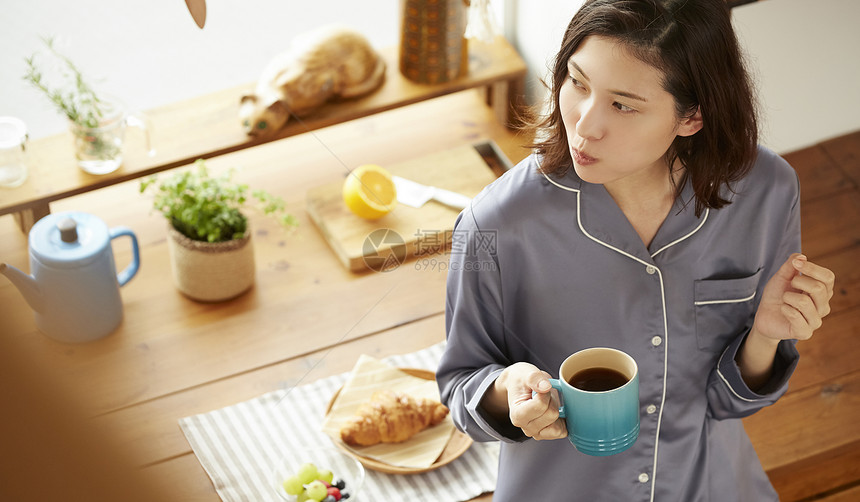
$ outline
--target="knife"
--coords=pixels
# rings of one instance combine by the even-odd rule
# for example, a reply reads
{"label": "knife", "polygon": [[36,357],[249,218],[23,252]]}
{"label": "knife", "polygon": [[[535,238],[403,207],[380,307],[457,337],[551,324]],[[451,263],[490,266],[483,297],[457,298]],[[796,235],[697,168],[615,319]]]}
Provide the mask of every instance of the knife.
{"label": "knife", "polygon": [[463,209],[470,204],[471,198],[458,193],[436,187],[424,185],[398,176],[392,176],[392,179],[395,184],[398,202],[410,207],[419,208],[429,201],[433,200],[453,208],[459,209]]}

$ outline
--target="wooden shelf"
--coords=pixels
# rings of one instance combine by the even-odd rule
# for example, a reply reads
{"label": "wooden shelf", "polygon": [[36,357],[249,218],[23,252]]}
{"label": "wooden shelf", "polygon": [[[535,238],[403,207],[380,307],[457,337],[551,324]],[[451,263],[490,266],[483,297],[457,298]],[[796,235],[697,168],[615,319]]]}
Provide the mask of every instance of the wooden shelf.
{"label": "wooden shelf", "polygon": [[506,40],[499,36],[494,43],[486,44],[469,41],[469,74],[457,80],[435,85],[417,84],[403,77],[398,70],[398,47],[381,51],[388,64],[385,83],[374,93],[357,99],[330,103],[303,119],[293,119],[272,138],[254,139],[244,133],[238,118],[240,97],[254,89],[252,83],[191,99],[151,110],[146,113],[153,125],[151,133],[152,143],[157,152],[154,156],[146,155],[142,139],[133,128],[127,136],[123,165],[113,173],[98,176],[85,173],[76,166],[70,132],[31,141],[28,163],[31,177],[20,188],[0,191],[0,215],[15,213],[20,227],[26,231],[40,218],[49,213],[51,202],[188,164],[200,158],[207,159],[359,118],[473,88],[482,88],[486,100],[502,123],[507,123],[513,100],[522,93],[526,67],[523,60]]}

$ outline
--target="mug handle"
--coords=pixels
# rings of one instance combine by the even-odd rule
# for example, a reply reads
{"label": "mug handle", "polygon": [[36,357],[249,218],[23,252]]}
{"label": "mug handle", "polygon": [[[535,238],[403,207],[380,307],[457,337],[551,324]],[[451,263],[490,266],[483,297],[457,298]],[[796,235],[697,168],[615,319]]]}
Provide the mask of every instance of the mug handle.
{"label": "mug handle", "polygon": [[560,403],[559,410],[558,408],[560,418],[566,418],[563,403],[563,392],[560,381],[557,379],[549,379],[551,386],[558,391],[559,399]]}
{"label": "mug handle", "polygon": [[151,136],[152,124],[147,116],[140,112],[135,112],[135,113],[127,115],[125,119],[127,126],[140,128],[143,132],[145,137],[147,152],[150,157],[154,156],[156,154],[156,150],[152,147]]}
{"label": "mug handle", "polygon": [[120,287],[121,286],[125,285],[138,271],[140,263],[139,248],[137,239],[134,233],[127,227],[117,227],[109,230],[111,240],[121,236],[127,236],[131,238],[132,242],[132,251],[133,255],[131,263],[122,271],[116,276]]}

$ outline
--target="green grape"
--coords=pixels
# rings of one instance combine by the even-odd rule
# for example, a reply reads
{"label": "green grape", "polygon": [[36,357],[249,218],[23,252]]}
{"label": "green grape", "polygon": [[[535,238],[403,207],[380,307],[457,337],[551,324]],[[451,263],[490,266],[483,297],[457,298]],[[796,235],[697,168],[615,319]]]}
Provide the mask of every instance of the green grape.
{"label": "green grape", "polygon": [[320,480],[315,480],[307,485],[305,488],[308,498],[316,501],[320,501],[327,496],[327,489],[325,485]]}
{"label": "green grape", "polygon": [[318,477],[317,479],[324,481],[329,484],[331,484],[333,480],[333,473],[331,470],[327,469],[321,469],[323,470],[318,470]]}
{"label": "green grape", "polygon": [[303,489],[301,493],[297,495],[296,502],[305,502],[309,500],[307,493],[304,489]]}
{"label": "green grape", "polygon": [[310,483],[318,478],[317,467],[312,463],[303,463],[299,468],[296,474],[302,484],[306,484]]}
{"label": "green grape", "polygon": [[282,485],[287,494],[296,495],[300,494],[303,490],[303,484],[297,476],[293,476],[283,481]]}

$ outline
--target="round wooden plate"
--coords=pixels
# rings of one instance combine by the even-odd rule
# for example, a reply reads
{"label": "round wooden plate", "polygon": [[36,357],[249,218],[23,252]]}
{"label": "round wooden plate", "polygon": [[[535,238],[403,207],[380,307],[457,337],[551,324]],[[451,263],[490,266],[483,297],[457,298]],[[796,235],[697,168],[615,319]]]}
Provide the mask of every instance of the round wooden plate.
{"label": "round wooden plate", "polygon": [[[415,474],[434,470],[447,464],[459,457],[472,445],[472,439],[458,430],[455,429],[445,448],[433,464],[427,467],[406,467],[393,465],[371,458],[360,455],[353,451],[340,441],[333,441],[336,447],[348,455],[356,459],[368,469],[390,474]],[[414,368],[397,368],[409,375],[427,380],[435,380],[435,372]],[[330,411],[342,388],[334,393],[326,409],[326,415]]]}

